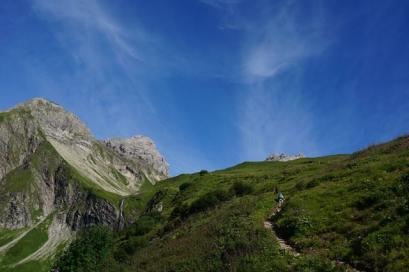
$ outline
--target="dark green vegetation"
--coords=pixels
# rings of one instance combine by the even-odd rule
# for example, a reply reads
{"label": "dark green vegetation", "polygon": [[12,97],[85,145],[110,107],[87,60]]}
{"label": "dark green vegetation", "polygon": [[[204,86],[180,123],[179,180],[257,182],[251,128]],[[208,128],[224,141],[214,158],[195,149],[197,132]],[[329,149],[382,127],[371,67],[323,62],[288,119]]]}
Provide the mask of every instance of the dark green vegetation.
{"label": "dark green vegetation", "polygon": [[6,113],[2,113],[4,112],[0,113],[0,122],[3,122],[4,121],[6,117]]}
{"label": "dark green vegetation", "polygon": [[[85,235],[80,237],[65,254],[70,257],[56,263],[74,269],[68,271],[80,271],[84,262],[100,262],[103,255],[104,264],[99,271],[344,271],[346,266],[336,265],[336,261],[342,261],[364,271],[405,271],[409,265],[409,164],[409,137],[401,137],[389,143],[369,148],[351,155],[333,156],[284,162],[270,162],[244,163],[228,169],[211,173],[203,172],[190,175],[181,175],[158,184],[154,189],[142,190],[137,206],[143,209],[138,220],[120,233],[109,233],[91,240]],[[287,199],[282,211],[275,219],[278,233],[302,254],[299,258],[281,251],[271,231],[263,227],[263,221],[269,217],[272,207],[277,205],[274,192],[276,187],[283,192]],[[90,248],[91,258],[77,253]]]}
{"label": "dark green vegetation", "polygon": [[56,265],[60,267],[59,272],[71,271],[103,271],[108,261],[111,248],[113,245],[113,233],[104,227],[94,227],[88,231],[80,233],[78,239],[71,243],[70,250],[64,253],[58,260]]}

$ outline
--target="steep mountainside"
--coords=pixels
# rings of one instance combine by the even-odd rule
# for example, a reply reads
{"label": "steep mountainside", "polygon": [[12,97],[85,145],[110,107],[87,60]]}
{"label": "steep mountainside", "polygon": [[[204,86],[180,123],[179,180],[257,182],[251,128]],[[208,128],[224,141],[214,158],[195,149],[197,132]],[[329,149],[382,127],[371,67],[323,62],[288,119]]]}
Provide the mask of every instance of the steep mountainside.
{"label": "steep mountainside", "polygon": [[168,165],[156,149],[152,141],[145,148],[143,142],[133,149],[124,143],[121,148],[133,150],[132,155],[126,156],[121,152],[107,147],[105,143],[96,140],[87,127],[73,114],[64,110],[61,106],[43,99],[34,99],[0,114],[0,270],[9,269],[19,269],[27,265],[46,265],[48,259],[77,231],[89,226],[103,224],[113,229],[123,227],[124,223],[132,219],[123,210],[127,199],[133,199],[141,187],[148,182],[153,184],[167,176]]}
{"label": "steep mountainside", "polygon": [[[306,158],[285,162],[247,162],[225,170],[208,173],[204,171],[195,174],[178,176],[157,184],[154,189],[141,190],[145,204],[144,212],[137,221],[120,232],[113,233],[108,230],[96,229],[82,235],[56,264],[63,271],[74,271],[78,266],[87,267],[90,259],[100,265],[91,267],[96,271],[310,271],[408,271],[409,263],[409,152],[409,137],[401,137],[391,142],[369,148],[351,155],[341,155],[316,158]],[[282,208],[278,209],[277,190],[283,192],[286,199]],[[84,248],[93,249],[88,251],[86,258],[77,257]]]}

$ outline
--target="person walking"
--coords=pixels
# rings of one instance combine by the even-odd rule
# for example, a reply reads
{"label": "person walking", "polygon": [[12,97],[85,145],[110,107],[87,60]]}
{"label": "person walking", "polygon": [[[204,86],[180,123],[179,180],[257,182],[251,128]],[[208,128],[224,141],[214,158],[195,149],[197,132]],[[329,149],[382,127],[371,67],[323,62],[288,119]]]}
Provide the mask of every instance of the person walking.
{"label": "person walking", "polygon": [[282,192],[278,192],[277,197],[278,201],[278,205],[280,209],[281,208],[284,202],[285,198]]}

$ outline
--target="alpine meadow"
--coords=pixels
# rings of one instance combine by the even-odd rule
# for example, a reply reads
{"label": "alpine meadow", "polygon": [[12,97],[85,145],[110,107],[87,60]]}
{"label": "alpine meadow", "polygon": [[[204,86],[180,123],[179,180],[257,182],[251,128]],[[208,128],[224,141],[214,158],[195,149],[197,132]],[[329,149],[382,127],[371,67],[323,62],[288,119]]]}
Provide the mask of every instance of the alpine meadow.
{"label": "alpine meadow", "polygon": [[409,2],[404,0],[383,1],[363,0],[328,1],[318,0],[119,0],[3,0],[0,4],[0,256],[0,272],[367,272],[409,272]]}

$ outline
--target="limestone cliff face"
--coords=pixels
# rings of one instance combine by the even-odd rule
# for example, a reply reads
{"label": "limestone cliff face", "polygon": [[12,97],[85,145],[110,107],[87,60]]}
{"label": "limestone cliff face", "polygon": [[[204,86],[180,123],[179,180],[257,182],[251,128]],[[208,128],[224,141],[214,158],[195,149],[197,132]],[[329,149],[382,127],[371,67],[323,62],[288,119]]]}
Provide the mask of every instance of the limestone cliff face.
{"label": "limestone cliff face", "polygon": [[28,111],[19,111],[15,110],[10,113],[0,113],[0,181],[9,172],[15,168],[23,164],[26,158],[36,150],[39,140],[41,136],[37,126],[34,122],[32,117]]}
{"label": "limestone cliff face", "polygon": [[5,112],[0,112],[0,228],[12,229],[33,228],[46,219],[53,217],[48,234],[55,240],[47,244],[50,248],[41,249],[39,255],[43,256],[44,250],[50,252],[58,246],[58,242],[68,238],[70,233],[94,225],[106,225],[113,228],[123,226],[125,221],[122,209],[126,197],[137,193],[144,181],[154,183],[168,176],[168,165],[149,138],[140,136],[127,140],[98,141],[78,117],[56,104],[43,99],[33,99]]}
{"label": "limestone cliff face", "polygon": [[169,166],[162,155],[159,153],[154,143],[150,138],[143,136],[138,135],[128,139],[121,139],[117,138],[104,141],[105,145],[112,150],[128,160],[132,160],[140,162],[141,165],[143,165],[144,173],[150,180],[159,180],[169,177],[168,168]]}
{"label": "limestone cliff face", "polygon": [[93,138],[89,129],[81,122],[79,118],[72,113],[65,110],[60,105],[41,98],[37,98],[18,105],[16,108],[30,113],[35,121],[40,125],[43,132],[49,138],[60,142],[73,143],[81,143],[85,145],[89,144]]}

